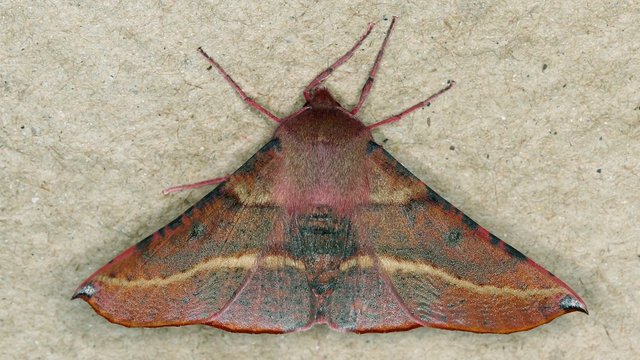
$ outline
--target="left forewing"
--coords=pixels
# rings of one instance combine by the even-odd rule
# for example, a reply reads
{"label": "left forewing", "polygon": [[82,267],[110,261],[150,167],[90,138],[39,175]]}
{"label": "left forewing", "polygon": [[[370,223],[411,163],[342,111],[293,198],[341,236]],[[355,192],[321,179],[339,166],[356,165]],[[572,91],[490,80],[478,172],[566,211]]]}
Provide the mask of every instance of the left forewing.
{"label": "left forewing", "polygon": [[[100,314],[113,322],[128,326],[172,326],[190,324],[205,324],[242,332],[281,332],[292,331],[309,323],[309,296],[304,286],[306,279],[300,273],[299,265],[282,254],[269,252],[269,244],[282,242],[282,210],[272,204],[271,193],[274,168],[278,168],[280,159],[278,142],[274,139],[257,153],[225,182],[175,220],[121,254],[84,281],[76,291],[74,298],[83,298]],[[281,296],[289,301],[274,305],[272,299],[293,284],[302,289],[292,297]],[[290,316],[273,316],[288,311]]]}

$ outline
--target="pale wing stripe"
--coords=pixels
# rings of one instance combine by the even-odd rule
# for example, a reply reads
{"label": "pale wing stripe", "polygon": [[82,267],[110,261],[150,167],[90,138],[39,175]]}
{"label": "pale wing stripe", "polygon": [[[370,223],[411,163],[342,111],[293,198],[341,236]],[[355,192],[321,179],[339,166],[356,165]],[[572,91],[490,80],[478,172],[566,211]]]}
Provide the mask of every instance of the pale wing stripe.
{"label": "pale wing stripe", "polygon": [[[442,270],[422,262],[405,261],[385,256],[378,256],[383,269],[389,273],[403,272],[407,272],[419,274],[425,274],[437,277],[453,285],[482,295],[513,296],[521,298],[527,298],[533,296],[537,296],[546,297],[566,293],[566,289],[560,288],[536,289],[518,289],[507,287],[498,287],[491,285],[479,285],[466,280],[455,277]],[[368,268],[375,266],[371,256],[359,256],[350,259],[342,263],[340,267],[340,271],[345,271],[353,267]]]}
{"label": "pale wing stripe", "polygon": [[340,271],[345,271],[353,267],[366,268],[370,268],[374,266],[373,259],[369,256],[359,256],[348,259],[350,260],[343,261],[340,265]]}
{"label": "pale wing stripe", "polygon": [[[565,293],[565,289],[560,288],[538,289],[516,289],[508,287],[498,287],[491,285],[479,285],[453,276],[444,271],[424,263],[399,260],[381,255],[380,261],[384,270],[390,273],[399,272],[410,272],[435,276],[449,283],[476,293],[487,295],[514,296],[524,298],[535,296],[550,296]],[[216,257],[195,266],[187,271],[164,278],[141,279],[129,280],[102,275],[96,279],[106,284],[125,287],[165,286],[177,282],[188,280],[198,273],[208,271],[237,268],[250,269],[255,265],[258,254],[253,253],[235,257]],[[290,257],[281,255],[265,256],[260,265],[268,268],[291,267],[304,271],[305,267],[303,263]],[[345,271],[353,267],[369,268],[374,266],[374,260],[369,256],[358,256],[343,262],[340,267],[340,271]]]}
{"label": "pale wing stripe", "polygon": [[[221,269],[232,269],[237,268],[250,269],[255,266],[258,255],[257,253],[250,253],[239,256],[216,257],[204,262],[198,264],[187,271],[175,274],[165,278],[137,279],[131,280],[109,277],[104,275],[97,277],[97,280],[106,284],[111,285],[125,287],[140,287],[165,286],[170,284],[187,280],[191,278],[198,273],[203,272],[213,271]],[[303,263],[290,257],[281,255],[265,256],[261,261],[261,266],[268,268],[292,267],[301,270],[306,270]]]}

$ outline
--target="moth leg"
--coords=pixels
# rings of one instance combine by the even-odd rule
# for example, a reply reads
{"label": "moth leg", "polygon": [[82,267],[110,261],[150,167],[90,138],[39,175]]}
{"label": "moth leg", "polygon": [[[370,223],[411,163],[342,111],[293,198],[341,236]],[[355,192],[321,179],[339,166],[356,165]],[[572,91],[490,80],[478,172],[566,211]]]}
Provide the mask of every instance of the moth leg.
{"label": "moth leg", "polygon": [[422,107],[430,105],[430,103],[449,90],[454,87],[456,83],[454,80],[449,80],[447,86],[439,91],[432,95],[428,98],[406,109],[399,113],[388,118],[367,126],[368,129],[371,129],[400,120],[405,116]]}
{"label": "moth leg", "polygon": [[303,93],[305,100],[309,102],[312,97],[312,92],[316,90],[328,77],[334,71],[342,65],[352,57],[356,51],[371,32],[374,25],[373,23],[369,23],[365,32],[350,50],[347,52],[334,63],[322,72],[308,84]]}
{"label": "moth leg", "polygon": [[223,182],[229,179],[229,175],[224,177],[210,179],[194,183],[180,185],[167,188],[162,191],[163,195],[167,195],[171,193],[178,192],[191,189],[194,189],[210,185],[218,184]]}
{"label": "moth leg", "polygon": [[198,52],[206,58],[210,64],[218,70],[218,71],[237,93],[239,94],[243,101],[253,108],[260,112],[276,123],[281,123],[282,119],[278,117],[258,103],[246,94],[240,87],[227,73],[221,66],[200,47],[199,46]]}
{"label": "moth leg", "polygon": [[359,111],[366,99],[372,87],[377,71],[382,59],[386,47],[390,36],[394,28],[395,24],[397,20],[397,16],[394,16],[376,58],[371,70],[368,78],[363,87],[361,91],[359,100],[355,107],[351,111],[351,115],[356,115]]}

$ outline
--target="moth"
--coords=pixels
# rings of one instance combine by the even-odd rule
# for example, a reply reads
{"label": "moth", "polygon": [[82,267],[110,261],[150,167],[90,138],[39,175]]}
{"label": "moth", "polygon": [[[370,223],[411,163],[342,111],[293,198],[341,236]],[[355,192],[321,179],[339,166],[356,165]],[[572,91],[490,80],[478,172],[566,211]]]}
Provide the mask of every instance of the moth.
{"label": "moth", "polygon": [[400,331],[423,326],[486,333],[508,333],[530,329],[572,311],[588,312],[585,303],[568,285],[466,216],[408,171],[372,138],[372,128],[397,121],[428,104],[454,86],[453,80],[436,94],[386,119],[367,126],[356,117],[369,93],[397,18],[393,18],[355,108],[349,110],[340,105],[322,83],[355,53],[374,27],[372,23],[351,49],[309,83],[303,93],[306,102],[301,109],[281,119],[249,97],[213,58],[199,50],[249,106],[278,124],[272,139],[235,172],[226,177],[168,189],[172,191],[220,183],[216,188],[173,221],[122,253],[81,283],[72,297],[84,299],[96,312],[112,322],[133,327],[152,327],[203,324],[235,332],[262,333],[285,333],[309,329],[316,324],[326,324],[332,329],[359,333]]}

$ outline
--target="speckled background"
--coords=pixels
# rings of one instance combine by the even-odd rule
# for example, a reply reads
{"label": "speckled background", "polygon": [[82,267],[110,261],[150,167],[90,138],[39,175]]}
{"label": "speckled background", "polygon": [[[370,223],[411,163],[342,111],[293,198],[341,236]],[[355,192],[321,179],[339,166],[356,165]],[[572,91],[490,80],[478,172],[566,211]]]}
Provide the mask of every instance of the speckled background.
{"label": "speckled background", "polygon": [[[6,359],[101,359],[288,358],[529,359],[627,359],[640,356],[639,263],[640,205],[640,8],[633,1],[591,2],[572,0],[559,5],[526,1],[388,2],[349,1],[281,2],[109,2],[101,6],[85,2],[4,1],[0,5],[0,358]],[[367,124],[389,116],[440,88],[451,78],[460,85],[435,103],[399,123],[375,130],[375,136],[397,159],[462,211],[569,283],[587,302],[591,315],[571,314],[531,331],[503,336],[424,329],[384,335],[339,334],[323,327],[285,336],[233,334],[202,326],[156,329],[130,329],[108,323],[81,301],[68,300],[80,281],[133,243],[170,221],[209,190],[203,189],[164,197],[159,192],[165,187],[224,175],[237,168],[270,137],[275,125],[247,107],[195,51],[199,45],[207,49],[252,96],[281,117],[302,106],[301,90],[313,77],[351,46],[371,20],[378,25],[356,56],[327,83],[340,102],[353,106],[392,15],[401,17],[371,95],[360,116]]]}

